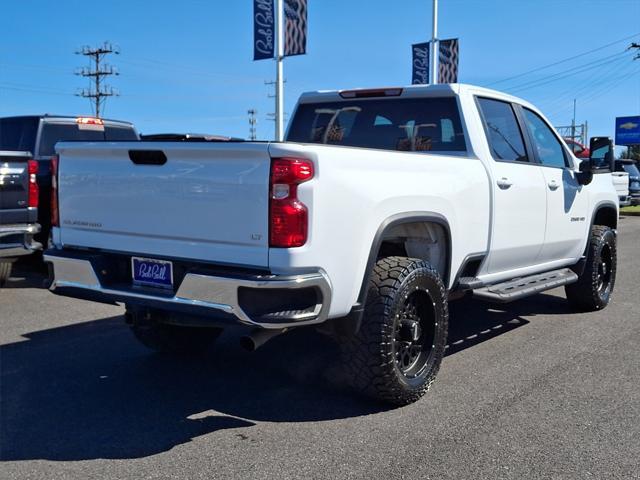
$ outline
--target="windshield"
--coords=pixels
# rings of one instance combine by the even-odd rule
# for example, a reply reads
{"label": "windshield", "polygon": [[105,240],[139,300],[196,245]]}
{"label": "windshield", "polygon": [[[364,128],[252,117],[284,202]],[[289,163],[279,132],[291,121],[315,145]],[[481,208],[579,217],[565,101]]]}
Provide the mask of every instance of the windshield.
{"label": "windshield", "polygon": [[357,100],[321,103],[302,104],[298,106],[290,127],[287,140],[293,142],[335,145],[403,151],[451,152],[467,150],[456,99],[452,97],[440,98],[366,100]]}

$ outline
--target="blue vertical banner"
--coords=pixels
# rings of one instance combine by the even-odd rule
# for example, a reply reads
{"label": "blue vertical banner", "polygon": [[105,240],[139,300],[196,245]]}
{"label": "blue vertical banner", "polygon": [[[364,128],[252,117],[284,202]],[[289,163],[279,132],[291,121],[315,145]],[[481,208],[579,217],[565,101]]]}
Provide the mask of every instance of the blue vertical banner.
{"label": "blue vertical banner", "polygon": [[284,0],[284,56],[288,56],[301,55],[306,53],[307,28],[307,0]]}
{"label": "blue vertical banner", "polygon": [[425,43],[413,44],[412,47],[412,84],[429,84],[429,60],[430,42],[423,42]]}
{"label": "blue vertical banner", "polygon": [[274,58],[275,32],[274,0],[254,0],[254,60],[270,59]]}
{"label": "blue vertical banner", "polygon": [[458,75],[458,54],[459,50],[458,43],[458,39],[447,39],[438,42],[439,57],[438,58],[438,83],[457,83]]}

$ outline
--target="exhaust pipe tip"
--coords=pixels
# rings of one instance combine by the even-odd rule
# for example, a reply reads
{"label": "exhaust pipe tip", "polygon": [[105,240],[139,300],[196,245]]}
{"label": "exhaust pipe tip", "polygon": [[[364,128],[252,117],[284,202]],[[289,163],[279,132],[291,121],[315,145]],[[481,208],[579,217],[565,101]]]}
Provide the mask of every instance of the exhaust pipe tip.
{"label": "exhaust pipe tip", "polygon": [[240,337],[240,346],[244,349],[251,352],[255,351],[261,346],[271,339],[287,331],[285,327],[284,329],[256,329],[251,334]]}
{"label": "exhaust pipe tip", "polygon": [[250,335],[245,335],[247,336],[242,336],[240,339],[240,346],[245,350],[251,352],[255,351],[258,347]]}

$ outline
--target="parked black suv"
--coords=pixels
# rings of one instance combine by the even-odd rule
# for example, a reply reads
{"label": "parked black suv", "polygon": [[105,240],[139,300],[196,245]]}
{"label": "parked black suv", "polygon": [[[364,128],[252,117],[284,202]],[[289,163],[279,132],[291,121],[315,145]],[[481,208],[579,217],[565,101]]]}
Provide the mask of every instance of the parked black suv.
{"label": "parked black suv", "polygon": [[46,246],[50,230],[51,157],[55,154],[55,144],[60,141],[135,141],[140,140],[138,134],[132,123],[127,122],[87,117],[80,117],[49,115],[42,115],[20,116],[0,118],[0,151],[25,151],[30,152],[38,163],[37,183],[39,188],[38,222],[41,227],[41,231],[35,238]]}

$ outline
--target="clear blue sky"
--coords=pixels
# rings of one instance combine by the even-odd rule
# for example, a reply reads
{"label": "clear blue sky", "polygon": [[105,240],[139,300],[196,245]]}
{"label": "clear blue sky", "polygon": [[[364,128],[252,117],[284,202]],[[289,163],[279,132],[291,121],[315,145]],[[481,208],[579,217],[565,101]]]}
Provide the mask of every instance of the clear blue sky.
{"label": "clear blue sky", "polygon": [[[123,1],[23,0],[3,2],[0,24],[0,116],[31,113],[90,114],[90,101],[74,96],[77,89],[88,86],[87,80],[73,75],[74,70],[87,64],[86,59],[73,53],[84,44],[97,45],[107,40],[120,46],[121,54],[108,59],[122,73],[108,82],[122,94],[107,101],[105,117],[134,121],[141,132],[206,132],[246,137],[248,133],[247,108],[258,109],[258,138],[267,139],[273,136],[273,124],[265,115],[273,110],[273,100],[266,97],[272,90],[263,82],[274,78],[275,65],[271,60],[252,62],[252,0]],[[577,121],[589,121],[591,135],[613,135],[614,116],[640,114],[640,60],[632,61],[633,52],[622,53],[632,41],[640,42],[640,0],[440,0],[440,38],[460,37],[460,81],[506,90],[537,104],[556,125],[571,124],[573,97],[577,98]],[[291,113],[299,93],[308,90],[409,84],[411,76],[410,44],[429,39],[431,26],[431,0],[309,0],[308,55],[285,59],[286,90],[285,109]],[[566,62],[507,81],[493,83],[585,52],[633,35],[629,39]]]}

